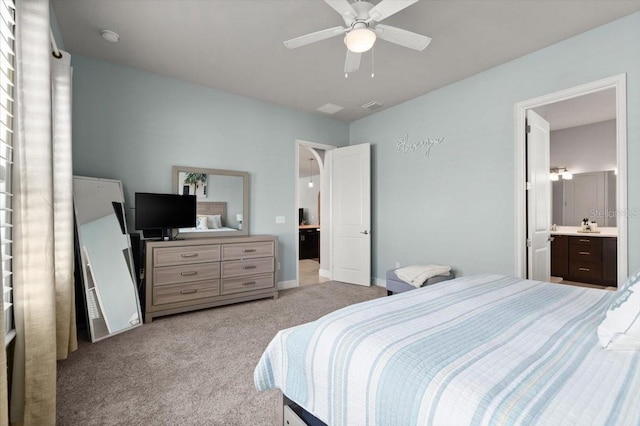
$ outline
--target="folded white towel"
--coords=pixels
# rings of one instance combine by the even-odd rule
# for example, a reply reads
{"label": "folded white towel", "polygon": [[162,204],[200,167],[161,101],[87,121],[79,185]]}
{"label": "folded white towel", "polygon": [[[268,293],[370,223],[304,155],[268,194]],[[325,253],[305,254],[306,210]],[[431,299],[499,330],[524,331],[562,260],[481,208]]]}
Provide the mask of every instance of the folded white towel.
{"label": "folded white towel", "polygon": [[421,287],[426,280],[435,276],[449,276],[451,268],[450,266],[438,265],[412,265],[395,270],[396,276],[402,280],[412,285],[417,288]]}

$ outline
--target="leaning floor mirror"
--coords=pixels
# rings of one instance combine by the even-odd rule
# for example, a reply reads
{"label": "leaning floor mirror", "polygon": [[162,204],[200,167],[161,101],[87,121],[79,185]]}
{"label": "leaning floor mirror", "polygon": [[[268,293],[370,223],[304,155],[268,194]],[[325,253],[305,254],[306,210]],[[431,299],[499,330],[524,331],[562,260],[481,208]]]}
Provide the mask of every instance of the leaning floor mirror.
{"label": "leaning floor mirror", "polygon": [[120,181],[87,177],[74,176],[74,202],[76,222],[77,242],[76,248],[79,253],[87,313],[88,327],[92,343],[141,325],[142,315],[136,285],[133,260],[129,236],[127,230],[122,185]]}

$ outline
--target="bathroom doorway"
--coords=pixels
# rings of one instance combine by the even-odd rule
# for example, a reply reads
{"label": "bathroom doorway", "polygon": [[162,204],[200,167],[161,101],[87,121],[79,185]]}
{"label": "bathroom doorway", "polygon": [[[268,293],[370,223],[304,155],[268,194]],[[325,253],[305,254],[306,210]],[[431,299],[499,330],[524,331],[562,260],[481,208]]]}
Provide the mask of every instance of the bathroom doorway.
{"label": "bathroom doorway", "polygon": [[330,230],[330,219],[329,210],[330,190],[329,172],[327,169],[326,152],[336,147],[304,141],[297,141],[296,145],[297,163],[296,198],[296,210],[298,242],[297,247],[297,281],[299,286],[306,286],[322,283],[330,280],[330,246],[329,242]]}
{"label": "bathroom doorway", "polygon": [[[517,168],[516,172],[517,230],[516,261],[519,275],[524,278],[587,285],[614,286],[627,278],[626,161],[626,92],[625,75],[620,75],[516,104]],[[530,131],[525,119],[531,110],[545,125],[535,124],[538,129],[546,127],[546,132],[534,129]],[[581,221],[586,218],[589,226],[583,227]]]}

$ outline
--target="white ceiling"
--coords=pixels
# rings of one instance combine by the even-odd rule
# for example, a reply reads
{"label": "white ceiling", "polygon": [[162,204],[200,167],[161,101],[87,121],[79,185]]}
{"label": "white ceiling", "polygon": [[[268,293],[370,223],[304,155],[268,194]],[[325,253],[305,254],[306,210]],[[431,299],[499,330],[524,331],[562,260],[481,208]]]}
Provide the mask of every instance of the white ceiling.
{"label": "white ceiling", "polygon": [[[385,23],[429,36],[434,39],[424,52],[418,52],[379,40],[375,46],[375,78],[371,78],[371,55],[364,54],[360,70],[345,78],[343,72],[345,48],[340,36],[293,50],[286,49],[283,41],[308,33],[343,24],[342,18],[322,0],[52,0],[66,51],[190,82],[308,112],[316,112],[317,108],[327,103],[344,106],[334,117],[348,123],[372,113],[360,106],[371,101],[382,102],[383,109],[418,96],[640,10],[640,0],[607,1],[603,0],[423,0],[386,19]],[[110,29],[120,34],[120,42],[116,44],[105,42],[100,35],[100,29]]]}

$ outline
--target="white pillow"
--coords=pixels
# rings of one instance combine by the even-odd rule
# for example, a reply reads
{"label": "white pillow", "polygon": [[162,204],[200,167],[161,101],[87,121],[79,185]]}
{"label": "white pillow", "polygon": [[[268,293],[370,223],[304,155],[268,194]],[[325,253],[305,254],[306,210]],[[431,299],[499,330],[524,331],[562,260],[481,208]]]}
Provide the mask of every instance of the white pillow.
{"label": "white pillow", "polygon": [[207,222],[209,229],[218,229],[222,227],[221,216],[222,215],[208,215],[207,218]]}
{"label": "white pillow", "polygon": [[597,331],[599,340],[602,345],[605,349],[625,351],[640,350],[640,270],[630,277],[620,290],[618,290],[619,294],[610,305],[605,318],[598,327]]}
{"label": "white pillow", "polygon": [[197,215],[196,218],[196,229],[201,230],[205,230],[209,229],[207,222],[207,216],[205,215]]}

